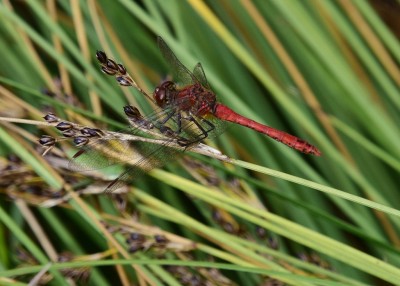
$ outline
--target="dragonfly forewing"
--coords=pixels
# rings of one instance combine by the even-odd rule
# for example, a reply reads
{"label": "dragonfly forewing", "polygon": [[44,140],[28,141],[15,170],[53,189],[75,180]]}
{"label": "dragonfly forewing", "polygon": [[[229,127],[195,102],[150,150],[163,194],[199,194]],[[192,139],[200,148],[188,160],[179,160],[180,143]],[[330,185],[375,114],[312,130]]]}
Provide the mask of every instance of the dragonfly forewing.
{"label": "dragonfly forewing", "polygon": [[178,148],[174,142],[175,140],[171,138],[170,140],[166,140],[163,145],[152,144],[140,145],[144,148],[139,152],[143,155],[140,160],[129,165],[127,169],[117,178],[110,183],[107,187],[105,191],[106,193],[110,193],[122,187],[128,183],[140,177],[155,168],[159,168],[163,166],[168,162],[176,160],[181,153],[186,150],[183,148]]}
{"label": "dragonfly forewing", "polygon": [[174,80],[183,85],[187,85],[196,83],[197,81],[196,77],[181,63],[169,47],[161,37],[157,37],[159,38],[157,39],[159,48],[165,60],[168,64],[173,76]]}
{"label": "dragonfly forewing", "polygon": [[[206,130],[211,128],[202,118],[195,118],[195,121],[189,119],[190,115],[176,109],[176,107],[168,107],[158,109],[152,114],[140,120],[141,124],[129,128],[119,132],[109,132],[84,146],[74,155],[69,164],[70,169],[81,172],[105,168],[118,163],[127,164],[129,168],[106,188],[106,192],[111,192],[157,167],[161,167],[167,163],[174,161],[185,151],[194,146],[202,140],[204,136],[203,131],[199,129],[199,125]],[[186,99],[182,99],[177,104],[184,104]],[[181,146],[182,142],[187,143],[185,146]],[[169,118],[165,123],[164,118]],[[136,124],[131,120],[131,124]],[[147,128],[152,125],[152,129]]]}
{"label": "dragonfly forewing", "polygon": [[76,171],[86,171],[102,169],[118,163],[127,163],[138,162],[143,156],[140,151],[142,145],[146,143],[144,138],[155,138],[157,137],[162,139],[163,135],[156,132],[145,132],[150,122],[157,122],[165,117],[171,111],[168,109],[157,109],[144,120],[136,123],[129,120],[132,126],[118,132],[110,132],[98,138],[93,139],[86,145],[82,146],[78,152],[73,156],[69,163],[69,169]]}
{"label": "dragonfly forewing", "polygon": [[193,70],[193,74],[200,83],[205,87],[210,90],[211,90],[211,87],[210,87],[208,82],[204,71],[201,63],[199,63],[201,62],[197,63]]}
{"label": "dragonfly forewing", "polygon": [[100,138],[93,142],[81,148],[72,158],[69,163],[69,169],[76,171],[88,171],[102,169],[118,163],[122,163],[139,161],[141,158],[141,154],[137,152],[137,148],[134,143],[139,144],[138,142],[133,142],[125,140],[121,140],[120,138],[112,138],[108,137],[106,138]]}

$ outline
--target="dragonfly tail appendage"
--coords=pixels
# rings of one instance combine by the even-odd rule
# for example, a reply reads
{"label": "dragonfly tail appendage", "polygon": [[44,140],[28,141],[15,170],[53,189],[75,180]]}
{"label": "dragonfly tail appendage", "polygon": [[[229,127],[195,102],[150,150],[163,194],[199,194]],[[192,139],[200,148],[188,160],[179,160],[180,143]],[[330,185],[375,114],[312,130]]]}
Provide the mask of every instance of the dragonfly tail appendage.
{"label": "dragonfly tail appendage", "polygon": [[220,119],[242,125],[249,128],[266,135],[277,141],[278,141],[290,147],[300,151],[304,153],[319,156],[322,154],[316,147],[301,139],[297,137],[284,132],[259,123],[240,115],[232,110],[228,107],[222,104],[217,103],[215,107],[214,116]]}

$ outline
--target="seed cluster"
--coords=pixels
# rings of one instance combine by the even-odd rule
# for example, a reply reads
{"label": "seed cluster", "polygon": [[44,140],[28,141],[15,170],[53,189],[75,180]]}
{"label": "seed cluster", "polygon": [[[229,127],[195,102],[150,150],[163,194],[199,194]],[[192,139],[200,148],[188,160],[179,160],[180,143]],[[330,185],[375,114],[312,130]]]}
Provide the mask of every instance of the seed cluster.
{"label": "seed cluster", "polygon": [[[237,284],[232,281],[221,273],[218,269],[214,268],[209,268],[197,267],[193,268],[185,266],[166,266],[165,269],[173,275],[182,285],[197,286],[215,286],[213,285],[220,286],[236,286]],[[187,260],[195,260],[190,254],[186,254],[180,258]],[[209,259],[212,261],[214,260],[211,258]]]}
{"label": "seed cluster", "polygon": [[108,75],[115,76],[118,82],[121,86],[133,86],[134,84],[133,80],[132,79],[127,73],[126,69],[122,64],[118,64],[113,60],[108,58],[105,52],[103,51],[97,51],[96,53],[96,57],[102,66],[101,67],[102,72]]}
{"label": "seed cluster", "polygon": [[[23,200],[33,205],[40,205],[44,202],[50,200],[57,200],[61,198],[65,195],[65,189],[55,190],[48,186],[25,162],[21,160],[15,155],[9,155],[0,161],[0,193],[5,193],[10,200]],[[65,176],[65,180],[73,180],[71,176]]]}
{"label": "seed cluster", "polygon": [[166,268],[170,273],[174,275],[174,277],[178,279],[181,284],[186,285],[195,286],[200,285],[213,285],[211,284],[205,284],[208,282],[204,279],[198,274],[193,271],[188,267],[182,266],[170,266]]}
{"label": "seed cluster", "polygon": [[[54,114],[52,113],[47,113],[43,118],[49,123],[55,124],[55,127],[61,132],[64,137],[61,140],[69,138],[73,138],[73,142],[77,147],[81,147],[89,143],[90,138],[103,136],[104,132],[100,129],[81,126],[67,121],[63,121]],[[52,149],[55,145],[60,140],[48,135],[42,135],[38,141],[45,149],[43,156]]]}
{"label": "seed cluster", "polygon": [[[63,276],[72,280],[77,284],[79,281],[79,285],[86,285],[88,281],[90,274],[90,269],[87,267],[76,267],[74,268],[64,268],[59,270]],[[41,265],[37,259],[30,253],[23,248],[18,246],[16,253],[16,258],[22,265],[27,266],[34,266]],[[60,252],[57,257],[57,262],[67,262],[79,260],[82,261],[79,257],[74,256],[71,252]],[[44,272],[42,276],[34,276],[38,279],[35,284],[38,285],[48,285],[54,278],[52,274]]]}
{"label": "seed cluster", "polygon": [[133,79],[127,72],[126,68],[122,64],[118,64],[113,60],[107,57],[107,54],[103,51],[96,51],[96,57],[100,64],[101,64],[101,68],[102,72],[106,74],[111,76],[115,76],[115,77],[120,86],[131,86],[135,88],[146,97],[153,102],[153,98],[146,93]]}
{"label": "seed cluster", "polygon": [[122,226],[111,225],[106,222],[102,222],[109,232],[114,234],[118,234],[124,236],[128,251],[131,253],[135,253],[139,251],[144,251],[148,252],[150,250],[158,255],[163,254],[168,251],[177,253],[181,253],[194,250],[197,246],[193,243],[185,239],[179,239],[175,236],[171,239],[167,238],[166,234],[158,233],[154,233],[154,229],[151,234],[147,231],[143,231],[139,229],[135,229],[130,227]]}
{"label": "seed cluster", "polygon": [[[159,257],[164,257],[166,253],[174,254],[184,261],[195,260],[191,254],[196,248],[196,244],[185,239],[183,243],[180,239],[174,240],[175,235],[170,239],[163,234],[148,234],[126,227],[109,225],[105,222],[103,222],[109,232],[116,234],[117,233],[126,237],[126,243],[129,252],[133,254],[142,251],[146,251],[147,255],[151,253],[155,254]],[[193,268],[181,266],[165,266],[165,270],[169,272],[184,285],[236,285],[216,269],[201,268],[199,267]]]}
{"label": "seed cluster", "polygon": [[126,242],[128,245],[128,250],[130,253],[134,253],[141,250],[146,251],[150,249],[154,249],[159,252],[162,248],[164,250],[168,249],[168,245],[169,241],[164,235],[159,234],[152,236],[146,236],[140,233],[134,232],[130,234],[129,234],[126,240]]}

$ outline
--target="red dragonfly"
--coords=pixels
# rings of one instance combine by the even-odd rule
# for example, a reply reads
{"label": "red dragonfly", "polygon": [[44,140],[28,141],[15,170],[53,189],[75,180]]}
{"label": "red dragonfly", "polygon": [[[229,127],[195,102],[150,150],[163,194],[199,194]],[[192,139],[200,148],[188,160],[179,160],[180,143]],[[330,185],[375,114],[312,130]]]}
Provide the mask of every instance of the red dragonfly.
{"label": "red dragonfly", "polygon": [[[211,89],[207,81],[202,65],[199,62],[195,67],[193,73],[188,70],[177,58],[161,37],[158,37],[158,45],[164,57],[171,67],[175,77],[187,86],[178,89],[173,82],[167,81],[163,83],[155,89],[154,98],[158,106],[163,108],[167,105],[174,104],[179,111],[183,111],[188,113],[194,118],[201,118],[200,121],[204,121],[207,116],[212,116],[219,119],[242,125],[264,134],[290,147],[305,153],[319,156],[321,153],[316,147],[297,137],[271,127],[264,125],[238,114],[228,107],[216,101],[216,95]],[[204,137],[208,137],[205,131]]]}
{"label": "red dragonfly", "polygon": [[[197,64],[191,73],[177,58],[162,38],[158,36],[158,45],[162,54],[172,71],[175,82],[171,81],[166,81],[156,87],[153,93],[153,101],[158,107],[155,113],[144,118],[137,109],[131,106],[125,106],[124,110],[129,120],[134,127],[129,129],[127,133],[148,137],[148,132],[142,131],[154,131],[168,138],[163,144],[151,144],[144,142],[122,140],[117,133],[102,136],[93,142],[86,145],[73,157],[71,165],[73,169],[85,170],[105,167],[118,162],[131,162],[130,167],[107,187],[106,192],[110,192],[121,187],[124,182],[137,177],[155,167],[161,166],[179,153],[177,149],[170,146],[178,144],[186,149],[194,146],[206,138],[215,137],[224,131],[224,121],[232,122],[247,127],[264,134],[290,147],[305,153],[320,156],[321,152],[315,147],[302,139],[259,123],[243,116],[217,101],[215,93],[210,88],[201,64]],[[116,75],[120,85],[132,85],[125,81],[125,76],[117,76],[127,74],[124,67],[107,58],[105,52],[97,52],[97,57],[102,65],[103,72],[110,75]],[[147,97],[152,98],[135,84],[134,86]]]}

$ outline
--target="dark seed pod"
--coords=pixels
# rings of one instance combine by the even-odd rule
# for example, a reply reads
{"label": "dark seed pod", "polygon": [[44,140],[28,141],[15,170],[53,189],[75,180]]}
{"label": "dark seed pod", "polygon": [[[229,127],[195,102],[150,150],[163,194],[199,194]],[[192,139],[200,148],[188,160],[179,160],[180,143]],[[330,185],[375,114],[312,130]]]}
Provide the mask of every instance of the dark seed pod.
{"label": "dark seed pod", "polygon": [[144,248],[143,245],[139,244],[134,244],[130,246],[128,250],[128,252],[133,253],[134,253]]}
{"label": "dark seed pod", "polygon": [[221,213],[217,210],[215,210],[217,209],[213,210],[212,214],[212,218],[215,222],[220,223],[222,221],[222,217]]}
{"label": "dark seed pod", "polygon": [[300,253],[298,253],[297,256],[300,260],[304,261],[308,261],[308,257],[306,253],[302,252]]}
{"label": "dark seed pod", "polygon": [[133,241],[137,241],[135,242],[141,241],[145,241],[145,236],[143,234],[137,233],[131,233],[129,237],[130,240]]}
{"label": "dark seed pod", "polygon": [[156,243],[159,244],[165,244],[169,242],[169,240],[163,235],[155,235],[154,238]]}
{"label": "dark seed pod", "polygon": [[120,76],[116,78],[118,82],[121,86],[130,86],[132,85],[130,81],[124,77],[122,76]]}
{"label": "dark seed pod", "polygon": [[231,223],[227,222],[225,222],[222,226],[225,231],[229,233],[233,234],[235,229],[234,230],[234,226]]}
{"label": "dark seed pod", "polygon": [[57,124],[56,128],[61,131],[65,131],[73,128],[72,124],[67,122],[59,122],[61,123]]}
{"label": "dark seed pod", "polygon": [[266,236],[266,230],[263,228],[259,226],[256,227],[256,232],[259,238],[265,238]]}
{"label": "dark seed pod", "polygon": [[72,254],[73,253],[62,253],[58,256],[57,261],[58,262],[66,262],[71,261],[73,257]]}
{"label": "dark seed pod", "polygon": [[84,135],[90,137],[96,137],[101,135],[102,133],[103,132],[99,129],[93,128],[84,127],[86,128],[84,128],[80,130],[82,135]]}
{"label": "dark seed pod", "polygon": [[49,123],[53,123],[59,121],[59,119],[56,115],[52,113],[50,113],[46,114],[43,118]]}
{"label": "dark seed pod", "polygon": [[97,51],[96,53],[96,57],[99,62],[103,64],[106,64],[107,62],[107,56],[105,52],[103,51]]}
{"label": "dark seed pod", "polygon": [[121,64],[116,65],[118,66],[118,70],[120,74],[125,75],[126,73],[126,68]]}
{"label": "dark seed pod", "polygon": [[80,136],[75,138],[74,139],[73,141],[76,146],[79,147],[86,145],[89,141],[88,137]]}
{"label": "dark seed pod", "polygon": [[44,135],[37,141],[43,146],[49,147],[47,146],[53,146],[55,144],[56,140],[56,139],[52,137],[47,135]]}
{"label": "dark seed pod", "polygon": [[24,187],[24,192],[35,195],[43,195],[43,190],[41,186],[33,185],[29,186],[28,185],[25,189]]}
{"label": "dark seed pod", "polygon": [[68,137],[74,137],[76,135],[76,131],[72,129],[68,130],[62,132],[63,136]]}
{"label": "dark seed pod", "polygon": [[46,89],[42,90],[42,92],[43,94],[48,96],[49,97],[53,98],[56,97],[56,93],[48,89]]}
{"label": "dark seed pod", "polygon": [[7,160],[12,163],[16,163],[17,164],[21,162],[21,160],[17,155],[13,154],[8,154],[7,156]]}
{"label": "dark seed pod", "polygon": [[118,67],[117,63],[113,60],[111,59],[107,59],[106,65],[107,67],[108,68],[112,70],[118,71]]}
{"label": "dark seed pod", "polygon": [[58,192],[51,193],[51,197],[55,199],[60,198],[62,198],[63,197],[65,193],[62,191],[56,191]]}
{"label": "dark seed pod", "polygon": [[269,237],[268,240],[268,246],[273,249],[278,249],[279,247],[279,242],[277,238],[273,237]]}
{"label": "dark seed pod", "polygon": [[128,117],[134,124],[139,126],[142,128],[150,129],[154,128],[154,124],[149,121],[145,120],[138,109],[135,107],[128,105],[126,106],[124,106],[124,111],[125,113]]}
{"label": "dark seed pod", "polygon": [[167,136],[173,136],[175,134],[173,130],[170,127],[166,126],[161,126],[159,129],[161,133]]}
{"label": "dark seed pod", "polygon": [[130,105],[127,105],[123,107],[125,114],[130,118],[134,119],[135,120],[143,118],[138,108],[134,107]]}
{"label": "dark seed pod", "polygon": [[108,75],[115,75],[117,72],[113,70],[111,70],[108,68],[104,66],[102,67],[101,68],[102,72]]}

